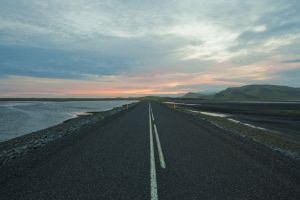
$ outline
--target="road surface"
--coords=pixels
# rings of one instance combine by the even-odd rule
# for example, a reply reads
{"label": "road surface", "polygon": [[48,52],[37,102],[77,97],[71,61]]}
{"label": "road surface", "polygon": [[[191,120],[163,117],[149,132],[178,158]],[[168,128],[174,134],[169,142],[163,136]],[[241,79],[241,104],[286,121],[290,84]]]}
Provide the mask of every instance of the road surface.
{"label": "road surface", "polygon": [[299,167],[298,163],[288,159],[262,146],[235,136],[204,121],[199,120],[178,111],[173,110],[156,102],[142,102],[127,111],[118,114],[105,121],[83,130],[80,134],[67,137],[54,142],[15,161],[13,165],[0,168],[0,200],[27,199],[53,199],[57,200],[80,199],[147,200],[159,200],[226,199],[232,200],[249,199],[299,199],[300,195]]}

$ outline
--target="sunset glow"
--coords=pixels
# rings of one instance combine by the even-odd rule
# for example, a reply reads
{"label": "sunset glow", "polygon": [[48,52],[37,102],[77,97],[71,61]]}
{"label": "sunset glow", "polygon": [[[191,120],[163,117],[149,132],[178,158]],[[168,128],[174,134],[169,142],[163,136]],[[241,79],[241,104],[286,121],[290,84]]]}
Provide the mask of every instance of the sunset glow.
{"label": "sunset glow", "polygon": [[102,97],[160,95],[167,96],[179,96],[187,92],[203,92],[218,91],[227,87],[251,84],[272,84],[300,87],[300,18],[298,1],[238,1],[230,2],[222,0],[212,2],[199,0],[155,2],[106,0],[102,1],[91,0],[85,1],[81,0],[69,1],[65,0],[41,1],[28,0],[25,4],[18,0],[1,2],[0,13],[0,97]]}

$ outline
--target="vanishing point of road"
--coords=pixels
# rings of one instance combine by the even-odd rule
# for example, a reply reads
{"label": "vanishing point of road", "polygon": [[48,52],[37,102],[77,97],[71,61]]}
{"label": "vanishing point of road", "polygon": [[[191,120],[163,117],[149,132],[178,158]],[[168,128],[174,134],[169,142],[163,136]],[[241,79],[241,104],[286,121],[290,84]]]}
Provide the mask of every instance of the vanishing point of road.
{"label": "vanishing point of road", "polygon": [[193,200],[220,199],[237,200],[260,199],[264,200],[273,199],[300,199],[300,173],[299,164],[263,146],[237,136],[194,117],[169,108],[157,102],[144,101],[129,109],[117,114],[90,127],[86,127],[78,134],[69,136],[53,142],[38,150],[21,158],[13,165],[0,170],[0,200],[24,199],[37,200],[41,199],[70,200],[106,199],[121,200]]}

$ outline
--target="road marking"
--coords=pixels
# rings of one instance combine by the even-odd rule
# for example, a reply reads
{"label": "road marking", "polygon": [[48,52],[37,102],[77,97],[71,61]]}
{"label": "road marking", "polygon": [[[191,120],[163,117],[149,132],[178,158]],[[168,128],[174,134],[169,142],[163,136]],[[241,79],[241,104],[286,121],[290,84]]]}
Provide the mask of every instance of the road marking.
{"label": "road marking", "polygon": [[157,128],[155,124],[154,123],[154,128],[156,140],[158,150],[160,163],[161,168],[166,168],[166,166],[163,153],[162,150],[159,137],[158,134]]}
{"label": "road marking", "polygon": [[151,105],[149,102],[149,123],[150,141],[150,188],[151,186],[150,191],[151,200],[158,200],[157,187],[156,171],[155,162],[154,148],[153,141],[152,127],[151,116]]}
{"label": "road marking", "polygon": [[154,118],[152,106],[149,107],[151,107],[151,111],[152,119],[154,122]]}
{"label": "road marking", "polygon": [[154,117],[152,108],[151,107],[151,112],[153,121],[154,121]]}

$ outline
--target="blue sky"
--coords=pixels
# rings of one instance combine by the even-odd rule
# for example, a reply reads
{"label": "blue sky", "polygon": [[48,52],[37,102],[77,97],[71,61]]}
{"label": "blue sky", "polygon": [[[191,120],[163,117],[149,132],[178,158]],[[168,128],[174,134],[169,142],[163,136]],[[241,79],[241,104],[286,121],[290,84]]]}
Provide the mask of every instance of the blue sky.
{"label": "blue sky", "polygon": [[249,1],[237,0],[218,0],[214,1],[192,0],[179,1],[131,0],[126,1],[106,0],[54,0],[50,1],[30,0],[2,0],[0,8],[0,96],[100,96],[137,96],[149,94],[170,94],[174,95],[191,91],[214,91],[228,87],[249,84],[279,84],[300,87],[300,2],[296,0],[253,0]]}

